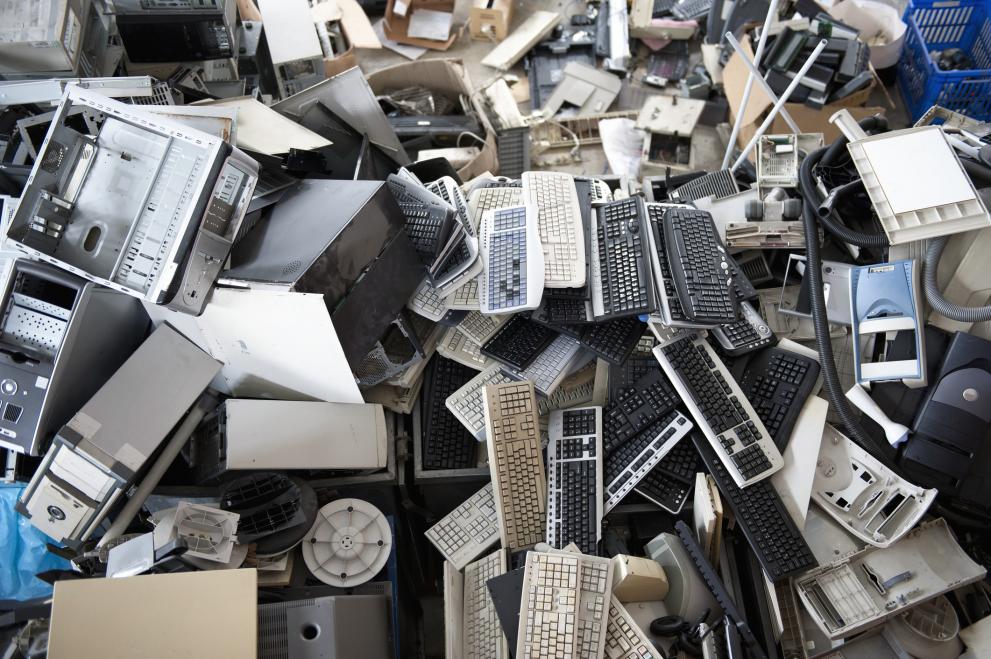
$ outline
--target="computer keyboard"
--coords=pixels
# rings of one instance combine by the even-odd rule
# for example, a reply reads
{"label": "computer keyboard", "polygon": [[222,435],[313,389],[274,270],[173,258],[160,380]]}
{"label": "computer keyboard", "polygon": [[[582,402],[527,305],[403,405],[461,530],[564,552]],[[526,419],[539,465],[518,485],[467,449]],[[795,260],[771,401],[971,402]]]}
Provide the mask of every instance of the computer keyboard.
{"label": "computer keyboard", "polygon": [[545,289],[541,304],[537,311],[546,322],[559,325],[567,325],[587,323],[594,321],[589,293],[587,286],[579,288]]}
{"label": "computer keyboard", "polygon": [[641,479],[634,489],[640,495],[673,514],[679,514],[692,489],[699,466],[698,454],[692,442],[683,441],[675,445],[662,460]]}
{"label": "computer keyboard", "polygon": [[485,344],[505,322],[509,320],[510,316],[484,315],[478,312],[470,312],[458,323],[458,329],[479,345]]}
{"label": "computer keyboard", "polygon": [[446,399],[473,378],[477,371],[454,361],[438,355],[432,359],[427,371],[421,397],[422,431],[422,469],[427,470],[456,469],[472,468],[476,466],[478,443],[470,432],[452,415],[445,405]]}
{"label": "computer keyboard", "polygon": [[465,659],[508,659],[508,647],[491,597],[486,586],[488,580],[506,573],[506,556],[504,550],[500,549],[471,563],[464,568],[463,610],[463,647],[461,657]]}
{"label": "computer keyboard", "polygon": [[593,399],[595,385],[596,365],[593,361],[586,365],[577,369],[568,375],[556,389],[548,396],[538,397],[538,412],[543,420],[551,411],[589,404]]}
{"label": "computer keyboard", "polygon": [[522,315],[514,315],[482,344],[482,354],[510,367],[517,370],[523,370],[533,362],[554,340],[559,335],[554,330],[539,324]]}
{"label": "computer keyboard", "polygon": [[484,211],[520,205],[522,201],[522,187],[487,187],[472,190],[469,196],[469,216],[474,227],[478,232]]}
{"label": "computer keyboard", "polygon": [[730,595],[717,572],[707,558],[690,526],[680,519],[675,525],[675,530],[679,538],[695,564],[699,574],[726,618],[726,628],[735,630],[747,646],[746,654],[752,659],[766,659],[767,655],[758,643],[746,620],[739,612],[733,599]]}
{"label": "computer keyboard", "polygon": [[611,452],[607,452],[604,468],[605,498],[604,513],[609,513],[639,482],[693,427],[692,423],[679,412],[675,411],[653,423],[634,437],[623,443]]}
{"label": "computer keyboard", "polygon": [[453,178],[445,176],[425,186],[429,190],[441,198],[455,210],[456,218],[464,227],[468,235],[473,237],[477,235],[475,227],[470,220],[470,215],[467,203],[460,188]]}
{"label": "computer keyboard", "polygon": [[766,478],[783,467],[781,454],[755,411],[728,370],[707,342],[695,334],[691,334],[654,348],[654,354],[701,430],[717,451],[738,485],[744,487]]}
{"label": "computer keyboard", "polygon": [[527,553],[519,621],[519,630],[515,655],[516,659],[545,659],[549,657],[570,658],[591,658],[602,657],[604,653],[612,582],[611,563],[605,558],[565,552],[532,552]]}
{"label": "computer keyboard", "polygon": [[493,362],[480,353],[481,347],[457,327],[452,327],[447,329],[437,344],[437,353],[446,358],[457,362],[478,371],[484,370]]}
{"label": "computer keyboard", "polygon": [[525,202],[536,206],[538,210],[539,239],[543,249],[544,259],[544,285],[549,288],[572,288],[584,286],[586,282],[586,256],[581,211],[573,177],[569,174],[554,172],[524,172],[522,176],[523,188],[523,198]]}
{"label": "computer keyboard", "polygon": [[[459,287],[454,287],[444,299],[449,309],[458,310],[476,311],[480,309],[480,303],[478,295],[479,275],[469,279]],[[479,264],[481,264],[481,259],[478,260]]]}
{"label": "computer keyboard", "polygon": [[422,186],[402,176],[389,174],[387,184],[405,218],[407,234],[422,261],[429,269],[446,245],[455,221],[453,208],[436,195]]}
{"label": "computer keyboard", "polygon": [[820,370],[820,364],[812,358],[779,348],[768,348],[752,356],[739,383],[743,392],[764,424],[780,451],[784,451],[803,405],[814,389]]}
{"label": "computer keyboard", "polygon": [[516,381],[504,372],[500,364],[492,364],[484,370],[450,396],[445,402],[448,409],[473,435],[479,441],[485,441],[484,400],[484,388],[488,385],[502,384]]}
{"label": "computer keyboard", "polygon": [[467,229],[459,225],[454,230],[431,271],[432,280],[441,295],[447,295],[478,276],[482,272],[483,266],[479,256],[479,247],[477,238],[468,234]]}
{"label": "computer keyboard", "polygon": [[447,560],[460,570],[476,559],[500,538],[500,524],[495,503],[492,483],[487,484],[431,527],[424,533],[428,539]]}
{"label": "computer keyboard", "polygon": [[591,253],[590,288],[594,316],[596,320],[649,313],[654,309],[654,283],[652,274],[646,223],[646,212],[642,198],[637,196],[597,206],[592,215],[593,229],[591,233],[596,239]]}
{"label": "computer keyboard", "polygon": [[416,290],[407,305],[408,308],[418,314],[432,321],[437,322],[446,314],[448,310],[443,298],[440,297],[436,289],[427,277]]}
{"label": "computer keyboard", "polygon": [[712,448],[704,438],[695,433],[691,437],[708,470],[715,480],[724,499],[767,575],[773,581],[811,569],[818,565],[802,534],[798,529],[770,481],[761,481],[743,489],[738,486]]}
{"label": "computer keyboard", "polygon": [[737,303],[727,253],[719,238],[714,222],[709,212],[679,208],[669,208],[665,214],[663,224],[665,246],[674,284],[685,315],[690,321],[721,324],[735,321],[738,316]]}
{"label": "computer keyboard", "polygon": [[548,432],[547,461],[548,496],[546,542],[559,550],[573,541],[582,553],[595,554],[601,537],[603,489],[602,476],[602,407],[593,406],[551,412]]}
{"label": "computer keyboard", "polygon": [[481,312],[486,313],[506,313],[537,308],[544,288],[543,274],[545,265],[537,231],[535,206],[521,205],[488,211],[483,214],[481,229],[481,254],[483,267],[478,292]]}
{"label": "computer keyboard", "polygon": [[636,317],[630,317],[607,320],[582,327],[578,340],[584,348],[612,364],[623,364],[635,350],[646,328],[646,324]]}
{"label": "computer keyboard", "polygon": [[538,392],[545,396],[552,394],[569,372],[577,366],[579,361],[583,356],[579,342],[572,338],[559,334],[545,349],[541,351],[531,363],[525,369],[516,369],[504,364],[503,369],[516,379],[532,381]]}
{"label": "computer keyboard", "polygon": [[631,616],[624,605],[612,594],[609,608],[604,657],[608,659],[662,659],[662,655],[658,651],[642,629]]}
{"label": "computer keyboard", "polygon": [[687,320],[675,286],[668,259],[664,233],[664,216],[669,206],[655,203],[646,203],[648,224],[650,232],[651,257],[655,272],[657,295],[657,307],[665,324],[671,326],[689,326],[694,324]]}
{"label": "computer keyboard", "polygon": [[607,454],[638,434],[648,426],[672,411],[679,402],[678,396],[666,377],[657,366],[654,358],[654,368],[650,369],[632,386],[607,407],[604,416],[604,448]]}
{"label": "computer keyboard", "polygon": [[740,307],[741,314],[740,319],[732,323],[720,325],[711,329],[711,333],[716,342],[716,347],[719,352],[729,357],[735,357],[762,349],[777,344],[777,339],[767,323],[749,302],[741,302]]}
{"label": "computer keyboard", "polygon": [[513,382],[485,387],[485,418],[488,456],[497,512],[499,516],[502,546],[512,550],[522,549],[543,541],[546,527],[547,488],[541,448],[534,388],[531,382]]}

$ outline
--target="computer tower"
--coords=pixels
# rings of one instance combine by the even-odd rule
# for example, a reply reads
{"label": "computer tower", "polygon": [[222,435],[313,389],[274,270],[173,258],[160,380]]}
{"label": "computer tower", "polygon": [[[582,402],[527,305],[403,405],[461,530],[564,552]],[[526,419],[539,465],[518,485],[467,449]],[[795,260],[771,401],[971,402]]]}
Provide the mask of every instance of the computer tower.
{"label": "computer tower", "polygon": [[18,452],[39,455],[44,452],[46,442],[113,373],[128,358],[144,337],[148,326],[148,318],[138,300],[92,283],[47,264],[17,258],[5,283],[0,307],[0,445]]}
{"label": "computer tower", "polygon": [[262,16],[263,30],[262,38],[258,48],[258,61],[262,77],[272,93],[280,98],[286,98],[318,83],[326,77],[322,50],[308,2],[304,0],[258,0],[258,7]]}
{"label": "computer tower", "polygon": [[265,218],[238,242],[231,254],[231,268],[225,272],[225,279],[251,283],[280,285],[295,291],[323,295],[346,357],[352,368],[357,367],[401,311],[425,276],[425,272],[406,233],[404,217],[384,182],[378,181],[361,181],[306,179],[287,193]]}
{"label": "computer tower", "polygon": [[[32,256],[118,291],[194,315],[201,313],[212,287],[228,255],[257,180],[257,163],[219,138],[191,128],[173,120],[71,85],[57,110],[34,165],[8,233],[8,239]],[[86,108],[94,128],[82,128],[65,120],[79,107]]]}
{"label": "computer tower", "polygon": [[255,470],[304,470],[379,469],[386,466],[388,437],[383,407],[377,404],[356,404],[302,401],[227,399],[194,432],[191,450],[200,482],[235,472]]}
{"label": "computer tower", "polygon": [[116,23],[129,60],[138,63],[152,63],[238,58],[236,31],[237,12],[235,0],[113,0]]}
{"label": "computer tower", "polygon": [[78,63],[89,23],[90,0],[17,0],[0,4],[0,74],[35,74],[78,73]]}
{"label": "computer tower", "polygon": [[162,324],[57,433],[52,444],[15,507],[37,528],[60,543],[77,546],[88,538],[138,475],[147,461],[217,374],[222,365],[170,327]]}

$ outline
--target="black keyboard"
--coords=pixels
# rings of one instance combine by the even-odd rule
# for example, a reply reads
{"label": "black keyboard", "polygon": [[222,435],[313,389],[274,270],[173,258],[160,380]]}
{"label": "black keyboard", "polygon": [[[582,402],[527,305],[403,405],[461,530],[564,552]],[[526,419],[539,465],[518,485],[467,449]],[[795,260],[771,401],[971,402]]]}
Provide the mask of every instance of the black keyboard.
{"label": "black keyboard", "polygon": [[709,212],[679,208],[668,208],[663,224],[668,261],[676,290],[686,316],[690,321],[720,324],[735,321],[738,315],[735,289],[727,253],[720,240],[714,223]]}
{"label": "black keyboard", "polygon": [[387,184],[405,218],[407,233],[422,262],[429,268],[446,244],[452,230],[454,221],[454,211],[452,207],[425,188],[391,173],[387,180]]}
{"label": "black keyboard", "polygon": [[639,494],[672,514],[679,514],[694,485],[695,475],[699,468],[699,457],[694,445],[687,441],[681,441],[640,481],[634,489]]}
{"label": "black keyboard", "polygon": [[587,287],[577,288],[545,289],[540,308],[534,313],[538,313],[549,323],[562,325],[579,324],[587,323],[592,321],[591,306]]}
{"label": "black keyboard", "polygon": [[421,398],[422,430],[422,469],[427,470],[456,469],[472,468],[476,467],[478,442],[472,434],[447,408],[445,402],[447,398],[478,374],[474,369],[436,354],[428,369]]}
{"label": "black keyboard", "polygon": [[642,353],[639,349],[620,365],[614,365],[610,366],[608,379],[609,385],[608,400],[615,401],[634,388],[637,382],[648,373],[658,370],[658,363],[651,352]]}
{"label": "black keyboard", "polygon": [[581,345],[603,359],[612,364],[623,364],[636,348],[646,328],[646,324],[636,317],[627,317],[611,320],[607,320],[586,326],[578,339]]}
{"label": "black keyboard", "polygon": [[[679,538],[691,557],[710,592],[726,618],[725,628],[737,632],[747,647],[747,655],[752,659],[767,659],[767,655],[757,641],[745,618],[740,613],[720,577],[699,544],[694,532],[684,521],[678,520],[675,525],[675,530]],[[741,651],[738,656],[744,656]],[[735,657],[738,653],[732,653]]]}
{"label": "black keyboard", "polygon": [[773,581],[817,567],[818,563],[771,483],[766,480],[755,483],[744,489],[738,487],[706,439],[696,433],[692,435],[692,439],[708,470],[714,478],[736,521],[742,529],[751,547],[768,576]]}
{"label": "black keyboard", "polygon": [[803,405],[812,392],[820,371],[820,364],[813,359],[779,348],[768,348],[754,355],[747,365],[743,376],[739,381],[741,388],[773,439],[779,450],[783,451],[788,443],[792,430]]}
{"label": "black keyboard", "polygon": [[609,405],[604,412],[603,429],[604,450],[608,453],[638,434],[651,424],[673,410],[679,401],[677,394],[661,370],[656,367],[649,371],[628,391]]}
{"label": "black keyboard", "polygon": [[655,355],[702,430],[713,444],[719,444],[736,470],[734,477],[742,486],[766,477],[783,466],[783,460],[771,437],[728,370],[705,341],[694,335],[689,335],[655,349]]}
{"label": "black keyboard", "polygon": [[516,313],[495,332],[481,347],[482,354],[518,370],[523,370],[532,363],[541,352],[550,345],[559,333],[548,327],[541,325],[522,315]]}
{"label": "black keyboard", "polygon": [[685,324],[687,320],[675,286],[668,260],[664,234],[664,216],[666,208],[657,204],[647,204],[648,222],[654,241],[654,252],[659,269],[662,286],[660,293],[662,315],[666,324]]}
{"label": "black keyboard", "polygon": [[740,306],[741,316],[737,321],[716,327],[711,330],[711,335],[715,340],[714,345],[721,354],[730,357],[735,357],[762,349],[777,344],[777,339],[766,322],[749,302],[742,302]]}
{"label": "black keyboard", "polygon": [[730,273],[733,278],[735,296],[738,302],[742,302],[748,300],[754,300],[758,298],[758,293],[752,283],[743,270],[737,263],[732,255],[727,254],[727,258],[730,268]]}
{"label": "black keyboard", "polygon": [[691,422],[679,412],[674,411],[654,422],[637,435],[606,454],[603,472],[605,513],[615,507],[666,455],[693,427]]}
{"label": "black keyboard", "polygon": [[603,495],[601,475],[602,464],[601,431],[601,407],[587,407],[552,412],[549,424],[549,441],[547,449],[548,479],[547,542],[556,548],[562,548],[572,541],[585,554],[595,554],[600,540]]}
{"label": "black keyboard", "polygon": [[593,284],[593,310],[597,319],[650,313],[654,308],[653,282],[647,245],[646,224],[642,198],[630,197],[620,201],[603,204],[595,209],[597,225],[598,274],[593,273],[592,279],[597,285]]}

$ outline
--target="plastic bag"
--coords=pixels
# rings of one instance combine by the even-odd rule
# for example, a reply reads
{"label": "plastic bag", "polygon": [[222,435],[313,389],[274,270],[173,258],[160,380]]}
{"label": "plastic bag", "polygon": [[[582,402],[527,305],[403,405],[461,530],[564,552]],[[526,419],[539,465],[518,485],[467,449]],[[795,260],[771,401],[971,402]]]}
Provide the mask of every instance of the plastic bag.
{"label": "plastic bag", "polygon": [[26,486],[22,484],[0,485],[0,599],[24,600],[51,595],[52,586],[35,577],[36,573],[54,569],[71,569],[68,561],[48,552],[45,544],[51,540],[30,524],[29,520],[16,512],[14,506]]}

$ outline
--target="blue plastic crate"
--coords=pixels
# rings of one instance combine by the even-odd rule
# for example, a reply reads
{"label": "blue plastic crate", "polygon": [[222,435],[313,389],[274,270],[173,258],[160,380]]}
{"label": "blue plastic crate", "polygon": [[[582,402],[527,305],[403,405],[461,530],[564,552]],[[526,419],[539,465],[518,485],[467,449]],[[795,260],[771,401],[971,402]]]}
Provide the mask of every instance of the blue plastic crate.
{"label": "blue plastic crate", "polygon": [[[919,0],[910,4],[905,16],[907,27],[905,40],[897,71],[898,82],[909,113],[914,122],[933,105],[939,105],[979,120],[991,120],[991,0]],[[962,71],[942,71],[929,53],[959,47],[973,59],[976,69]]]}

